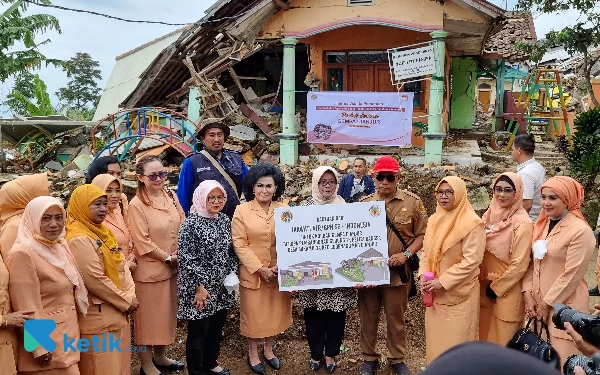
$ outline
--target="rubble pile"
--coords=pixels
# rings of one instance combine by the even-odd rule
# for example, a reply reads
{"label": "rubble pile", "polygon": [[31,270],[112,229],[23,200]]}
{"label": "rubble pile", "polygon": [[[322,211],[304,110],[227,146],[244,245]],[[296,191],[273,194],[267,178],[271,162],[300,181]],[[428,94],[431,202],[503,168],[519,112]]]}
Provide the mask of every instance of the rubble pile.
{"label": "rubble pile", "polygon": [[477,109],[476,107],[474,122],[473,127],[473,131],[478,132],[482,132],[489,133],[493,127],[491,125],[492,121],[493,107],[490,106],[489,112],[483,112],[481,105],[478,101],[477,104]]}

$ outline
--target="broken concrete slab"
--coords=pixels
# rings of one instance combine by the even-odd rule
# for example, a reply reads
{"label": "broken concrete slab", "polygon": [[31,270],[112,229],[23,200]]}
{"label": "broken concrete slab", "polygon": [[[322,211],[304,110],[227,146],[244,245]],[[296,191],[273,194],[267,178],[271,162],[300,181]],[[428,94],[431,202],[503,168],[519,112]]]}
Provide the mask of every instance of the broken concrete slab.
{"label": "broken concrete slab", "polygon": [[49,170],[55,171],[59,171],[62,170],[63,166],[60,162],[56,161],[49,161],[44,167]]}
{"label": "broken concrete slab", "polygon": [[230,136],[238,139],[244,141],[254,141],[257,136],[257,131],[246,125],[238,124],[230,127]]}
{"label": "broken concrete slab", "polygon": [[468,198],[472,206],[475,211],[483,210],[487,210],[491,202],[491,199],[487,188],[483,187],[478,188],[469,190],[468,193]]}

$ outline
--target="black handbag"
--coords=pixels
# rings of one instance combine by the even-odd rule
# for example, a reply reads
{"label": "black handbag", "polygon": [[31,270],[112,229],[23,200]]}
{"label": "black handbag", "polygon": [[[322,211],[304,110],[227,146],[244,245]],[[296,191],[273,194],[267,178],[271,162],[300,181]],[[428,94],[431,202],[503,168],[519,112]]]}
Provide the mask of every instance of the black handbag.
{"label": "black handbag", "polygon": [[[530,318],[527,322],[525,328],[519,329],[505,347],[523,352],[536,358],[548,364],[555,369],[560,370],[560,361],[557,351],[551,346],[550,341],[549,329],[546,323],[542,321],[540,322],[541,328],[538,334],[538,321],[534,318]],[[542,331],[546,332],[547,340],[542,339]],[[532,332],[529,327],[533,320],[534,329]]]}

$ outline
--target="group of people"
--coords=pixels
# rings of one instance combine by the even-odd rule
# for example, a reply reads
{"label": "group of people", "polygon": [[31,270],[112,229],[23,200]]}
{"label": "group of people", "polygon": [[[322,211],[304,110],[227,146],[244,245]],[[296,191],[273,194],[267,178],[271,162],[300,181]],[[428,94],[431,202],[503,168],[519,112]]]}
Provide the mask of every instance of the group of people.
{"label": "group of people", "polygon": [[[86,184],[73,190],[66,209],[61,201],[49,195],[47,174],[26,175],[5,184],[0,191],[1,246],[0,279],[0,374],[131,374],[131,352],[139,352],[141,374],[156,375],[186,367],[190,375],[231,374],[217,363],[228,310],[239,304],[235,295],[228,292],[224,281],[233,274],[239,279],[240,333],[248,339],[247,365],[256,374],[267,374],[266,365],[278,371],[284,365],[275,352],[275,336],[292,326],[292,293],[279,291],[274,212],[285,189],[285,177],[276,165],[262,162],[248,169],[239,155],[222,149],[230,128],[217,122],[204,126],[198,135],[206,148],[184,160],[176,194],[165,186],[167,171],[157,156],[144,156],[136,163],[137,191],[130,203],[123,193],[119,161],[112,157],[97,158],[88,170]],[[492,204],[480,219],[467,199],[467,184],[457,176],[444,177],[432,192],[437,200],[436,212],[430,217],[418,195],[398,187],[401,178],[399,161],[388,155],[377,159],[369,176],[364,159],[354,160],[354,174],[340,179],[335,169],[324,165],[312,171],[312,194],[302,205],[344,204],[350,201],[386,201],[390,285],[296,291],[303,313],[310,356],[306,364],[313,371],[335,372],[349,309],[358,308],[360,320],[361,375],[373,375],[383,354],[377,350],[378,323],[382,308],[386,316],[387,360],[395,374],[408,375],[406,313],[412,278],[416,277],[422,293],[433,293],[434,305],[426,308],[426,351],[428,364],[453,346],[478,339],[504,345],[530,316],[549,323],[551,340],[561,359],[578,352],[571,337],[551,324],[554,303],[563,303],[586,312],[588,304],[585,274],[596,242],[580,211],[584,189],[570,177],[553,177],[534,186],[541,172],[532,156],[534,145],[530,136],[516,137],[512,156],[520,161],[517,173],[502,173],[494,182]],[[57,325],[51,336],[58,346],[50,353],[41,345],[31,352],[25,351],[23,325],[29,319],[53,319]],[[104,335],[122,340],[121,350],[63,351],[65,338],[93,340]],[[186,363],[165,356],[167,347],[175,341],[177,320],[187,320]],[[421,251],[419,272],[414,275],[408,264]],[[135,340],[132,344],[130,320],[133,316]],[[424,280],[424,272],[432,272],[435,278]]]}

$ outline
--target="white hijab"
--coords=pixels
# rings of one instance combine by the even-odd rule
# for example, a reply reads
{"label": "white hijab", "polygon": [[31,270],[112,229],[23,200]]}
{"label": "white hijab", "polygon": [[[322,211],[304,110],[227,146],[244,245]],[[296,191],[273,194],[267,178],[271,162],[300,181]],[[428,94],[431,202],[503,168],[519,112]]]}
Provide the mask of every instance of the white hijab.
{"label": "white hijab", "polygon": [[333,195],[329,198],[324,198],[319,191],[319,181],[324,173],[329,172],[333,173],[335,177],[337,183],[339,183],[339,177],[336,171],[332,167],[326,166],[321,166],[313,171],[312,182],[312,199],[316,205],[335,204],[345,203],[345,200],[340,196],[336,194]]}

